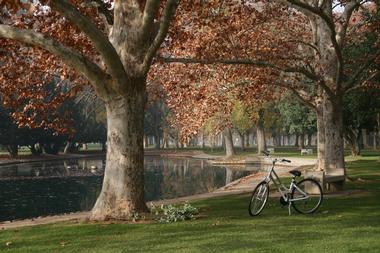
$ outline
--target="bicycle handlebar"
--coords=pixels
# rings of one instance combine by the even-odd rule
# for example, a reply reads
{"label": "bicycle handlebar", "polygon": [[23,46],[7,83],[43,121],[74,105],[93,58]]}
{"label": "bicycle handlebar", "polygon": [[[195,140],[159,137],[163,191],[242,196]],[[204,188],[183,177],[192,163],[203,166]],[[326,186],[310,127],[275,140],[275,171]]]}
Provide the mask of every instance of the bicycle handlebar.
{"label": "bicycle handlebar", "polygon": [[[287,159],[277,159],[277,158],[273,161],[276,162],[282,162],[291,163],[291,161]],[[270,152],[265,150],[266,151],[262,151],[262,152],[265,156],[270,157]]]}

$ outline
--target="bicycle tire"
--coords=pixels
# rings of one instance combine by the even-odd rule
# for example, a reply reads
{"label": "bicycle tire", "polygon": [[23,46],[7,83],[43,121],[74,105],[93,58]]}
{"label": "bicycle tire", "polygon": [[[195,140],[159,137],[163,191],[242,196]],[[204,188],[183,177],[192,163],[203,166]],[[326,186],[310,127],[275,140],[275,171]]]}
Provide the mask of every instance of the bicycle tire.
{"label": "bicycle tire", "polygon": [[[307,194],[307,191],[311,192],[311,188],[313,192],[310,195],[311,197],[304,200],[293,201],[291,202],[293,207],[298,213],[305,214],[309,214],[313,213],[318,209],[322,202],[323,198],[323,194],[322,189],[319,183],[315,180],[311,178],[307,178],[300,181],[295,185]],[[298,195],[304,196],[304,194],[300,192],[297,188],[293,188],[292,191],[291,195],[291,199],[293,200],[301,196]],[[309,184],[309,190],[306,190],[306,183],[307,184]],[[310,206],[311,207],[306,207],[306,205]]]}
{"label": "bicycle tire", "polygon": [[[267,202],[269,194],[269,186],[267,182],[263,181],[262,180],[255,188],[252,193],[250,200],[248,209],[250,216],[256,216],[260,214],[265,206]],[[257,200],[261,201],[257,203],[260,205],[256,205],[256,200]],[[261,199],[260,197],[259,195],[261,195]]]}

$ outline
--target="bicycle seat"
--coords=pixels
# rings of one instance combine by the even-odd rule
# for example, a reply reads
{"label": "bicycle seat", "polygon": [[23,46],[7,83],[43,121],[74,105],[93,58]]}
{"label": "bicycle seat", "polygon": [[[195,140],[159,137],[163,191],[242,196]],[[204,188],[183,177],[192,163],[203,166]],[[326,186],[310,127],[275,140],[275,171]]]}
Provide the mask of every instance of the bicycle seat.
{"label": "bicycle seat", "polygon": [[301,172],[297,170],[292,170],[288,172],[293,175],[298,177],[301,176]]}

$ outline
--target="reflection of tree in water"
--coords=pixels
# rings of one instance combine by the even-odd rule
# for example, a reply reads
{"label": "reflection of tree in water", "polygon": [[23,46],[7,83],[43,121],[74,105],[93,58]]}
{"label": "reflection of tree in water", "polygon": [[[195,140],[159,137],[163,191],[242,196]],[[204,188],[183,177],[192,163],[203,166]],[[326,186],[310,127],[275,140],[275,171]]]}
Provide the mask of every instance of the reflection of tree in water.
{"label": "reflection of tree in water", "polygon": [[161,162],[159,158],[147,157],[146,156],[144,160],[145,166],[145,172],[144,176],[145,186],[145,200],[147,201],[154,200],[161,197],[162,196],[161,187],[160,187],[163,181],[162,166]]}
{"label": "reflection of tree in water", "polygon": [[224,185],[225,171],[223,168],[218,168],[216,167],[212,168],[209,166],[202,166],[202,160],[186,159],[163,159],[163,183],[161,187],[163,195],[162,198],[172,198],[180,196],[185,196],[212,191]]}
{"label": "reflection of tree in water", "polygon": [[[0,172],[0,220],[32,217],[85,210],[89,210],[93,205],[101,189],[104,160],[100,159],[91,159],[84,163],[82,160],[72,159],[74,160],[26,164],[1,167]],[[234,168],[214,167],[210,165],[204,160],[177,158],[178,159],[147,156],[145,160],[145,196],[147,201],[185,196],[212,191],[223,186],[231,181],[248,174],[243,168],[238,169]],[[92,171],[95,166],[95,173]]]}
{"label": "reflection of tree in water", "polygon": [[79,178],[76,177],[72,178],[54,178],[38,180],[8,180],[0,181],[0,220],[5,220],[32,217],[71,212],[82,210],[90,210],[92,207],[100,190],[99,186],[101,182],[101,177],[85,177]]}

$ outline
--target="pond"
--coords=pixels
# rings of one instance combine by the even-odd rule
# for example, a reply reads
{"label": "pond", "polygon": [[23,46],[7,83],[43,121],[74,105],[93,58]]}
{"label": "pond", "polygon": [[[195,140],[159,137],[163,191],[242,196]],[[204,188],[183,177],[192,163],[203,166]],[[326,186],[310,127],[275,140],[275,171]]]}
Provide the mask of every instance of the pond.
{"label": "pond", "polygon": [[[0,166],[0,221],[10,220],[90,210],[94,204],[101,188],[105,163],[104,158],[86,158],[61,161],[43,162],[36,162],[23,164]],[[144,159],[145,165],[145,195],[146,201],[175,198],[214,191],[232,181],[258,171],[258,166],[246,167],[242,169],[231,169],[219,166],[212,166],[205,160],[185,158],[165,158],[147,155]]]}

